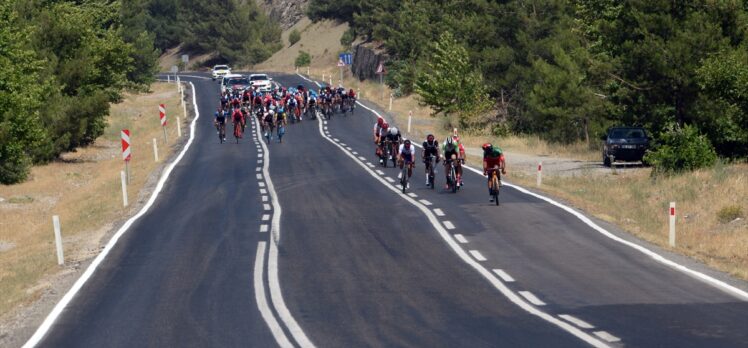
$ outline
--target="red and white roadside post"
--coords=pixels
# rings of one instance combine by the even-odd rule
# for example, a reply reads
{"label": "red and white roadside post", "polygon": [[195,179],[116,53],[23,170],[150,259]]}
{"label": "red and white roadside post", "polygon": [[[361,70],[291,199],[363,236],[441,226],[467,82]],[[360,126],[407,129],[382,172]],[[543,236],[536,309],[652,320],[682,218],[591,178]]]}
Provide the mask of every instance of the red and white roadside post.
{"label": "red and white roadside post", "polygon": [[159,113],[160,121],[163,131],[165,143],[168,143],[167,137],[166,130],[165,128],[167,123],[166,116],[166,109],[164,104],[159,104]]}
{"label": "red and white roadside post", "polygon": [[123,159],[125,162],[125,171],[120,171],[121,184],[123,199],[123,206],[126,207],[128,206],[127,186],[130,180],[129,167],[129,162],[131,158],[130,145],[130,131],[124,128],[121,132],[122,154]]}
{"label": "red and white roadside post", "polygon": [[536,186],[540,187],[542,182],[542,161],[538,163],[537,176]]}
{"label": "red and white roadside post", "polygon": [[676,213],[675,202],[670,202],[669,209],[669,244],[671,247],[675,247],[676,241],[675,227],[676,217]]}

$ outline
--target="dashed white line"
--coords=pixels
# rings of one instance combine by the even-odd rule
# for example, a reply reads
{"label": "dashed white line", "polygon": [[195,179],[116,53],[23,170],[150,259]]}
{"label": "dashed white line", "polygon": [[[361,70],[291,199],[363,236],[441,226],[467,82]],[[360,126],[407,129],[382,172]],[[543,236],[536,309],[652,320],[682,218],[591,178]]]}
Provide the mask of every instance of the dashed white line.
{"label": "dashed white line", "polygon": [[262,202],[267,202],[268,200],[268,196],[264,195],[260,198],[262,198]]}
{"label": "dashed white line", "polygon": [[372,163],[368,162],[365,164],[371,168],[374,168],[375,167]]}
{"label": "dashed white line", "polygon": [[262,158],[261,160],[260,158],[257,162],[258,164],[262,164],[263,162]]}
{"label": "dashed white line", "polygon": [[256,174],[256,178],[259,180],[263,179],[262,178],[262,174]]}
{"label": "dashed white line", "polygon": [[347,146],[346,145],[346,149],[350,151],[352,150],[352,148]]}
{"label": "dashed white line", "polygon": [[268,214],[263,214],[261,219],[262,221],[266,221],[270,220],[270,215]]}
{"label": "dashed white line", "polygon": [[425,205],[427,206],[431,206],[433,204],[430,201],[423,199],[418,202],[420,202]]}
{"label": "dashed white line", "polygon": [[258,152],[258,156],[259,158],[263,158],[263,154],[260,152]]}
{"label": "dashed white line", "polygon": [[440,217],[445,216],[444,212],[440,209],[439,208],[435,208],[434,210],[433,208],[434,213],[438,216]]}
{"label": "dashed white line", "polygon": [[267,211],[271,210],[271,206],[268,204],[263,204],[263,209]]}
{"label": "dashed white line", "polygon": [[263,188],[261,190],[260,188],[260,193],[263,194],[267,194],[267,190]]}
{"label": "dashed white line", "polygon": [[339,142],[339,139],[337,138],[333,138],[333,139],[335,142]]}
{"label": "dashed white line", "polygon": [[258,182],[259,187],[265,187],[265,183],[263,182]]}
{"label": "dashed white line", "polygon": [[262,168],[261,167],[257,167],[256,170],[258,172],[262,170]]}
{"label": "dashed white line", "polygon": [[468,243],[467,239],[461,234],[453,234],[454,238],[460,243],[464,244]]}
{"label": "dashed white line", "polygon": [[412,193],[408,193],[408,197],[409,196],[413,198],[417,198],[418,197],[417,194],[410,192]]}
{"label": "dashed white line", "polygon": [[469,252],[476,260],[481,261],[486,261],[487,259],[477,250],[469,250]]}
{"label": "dashed white line", "polygon": [[586,322],[571,315],[566,314],[562,314],[558,316],[576,325],[581,328],[586,329],[592,329],[595,327],[594,326]]}
{"label": "dashed white line", "polygon": [[269,228],[270,227],[266,224],[264,224],[260,226],[260,232],[263,233],[268,232]]}
{"label": "dashed white line", "polygon": [[504,271],[500,269],[493,269],[493,272],[503,280],[503,281],[508,282],[513,282],[516,280]]}
{"label": "dashed white line", "polygon": [[620,341],[620,338],[616,337],[605,331],[595,331],[594,334],[599,337],[607,341],[608,342],[616,342]]}
{"label": "dashed white line", "polygon": [[375,170],[376,173],[380,175],[384,175],[386,174],[382,171],[377,169],[378,170]]}
{"label": "dashed white line", "polygon": [[391,183],[395,183],[395,180],[390,177],[385,177],[386,180]]}
{"label": "dashed white line", "polygon": [[361,156],[357,157],[362,161],[365,161],[367,159],[365,157]]}
{"label": "dashed white line", "polygon": [[537,306],[542,306],[546,305],[546,304],[529,291],[519,291],[518,293],[531,303]]}
{"label": "dashed white line", "polygon": [[453,223],[451,221],[447,220],[442,222],[447,229],[451,230],[455,229],[455,227]]}
{"label": "dashed white line", "polygon": [[357,156],[359,154],[355,151],[353,151],[352,154]]}

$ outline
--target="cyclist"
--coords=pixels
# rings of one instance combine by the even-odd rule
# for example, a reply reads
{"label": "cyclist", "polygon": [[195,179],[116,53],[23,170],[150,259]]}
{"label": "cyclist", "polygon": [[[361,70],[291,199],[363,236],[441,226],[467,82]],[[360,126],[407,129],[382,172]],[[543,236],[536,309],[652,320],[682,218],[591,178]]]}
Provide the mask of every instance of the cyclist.
{"label": "cyclist", "polygon": [[[500,173],[496,173],[499,177],[499,186],[501,186],[501,174],[506,174],[505,165],[505,158],[502,150],[498,146],[494,146],[489,143],[485,143],[482,147],[484,152],[483,159],[483,175],[488,177],[488,182],[489,196],[491,193],[491,177],[494,171],[494,167],[498,166]],[[490,201],[493,202],[493,196],[490,196]]]}
{"label": "cyclist", "polygon": [[[455,132],[452,137],[458,149],[460,156],[459,156],[461,164],[461,165],[464,164],[466,159],[465,150],[464,146],[461,144],[460,139],[456,132],[455,128]],[[462,179],[462,175],[460,175],[460,180],[459,182],[460,186],[464,186],[464,183]]]}
{"label": "cyclist", "polygon": [[[408,166],[408,183],[412,175],[413,170],[415,167],[415,146],[412,145],[410,139],[405,139],[403,143],[399,147],[397,156],[400,169],[403,169],[403,166],[407,164]],[[406,187],[409,188],[409,182]]]}
{"label": "cyclist", "polygon": [[442,149],[444,161],[445,170],[445,174],[447,179],[446,189],[449,189],[449,177],[450,173],[449,166],[452,162],[454,165],[457,178],[458,182],[461,181],[462,173],[462,167],[461,165],[462,159],[457,143],[454,142],[454,138],[450,136],[446,138],[445,142]]}
{"label": "cyclist", "polygon": [[[439,163],[439,145],[435,138],[433,134],[428,134],[425,140],[422,145],[422,158],[426,168],[425,170],[426,176],[426,185],[429,186],[429,178],[428,176],[430,167],[434,165]],[[430,156],[434,156],[435,162],[434,164]]]}
{"label": "cyclist", "polygon": [[[232,121],[235,127],[234,134],[237,138],[242,138],[242,134],[243,130],[245,121],[244,115],[239,108],[235,108],[232,114]],[[241,129],[242,130],[240,133],[239,129]]]}
{"label": "cyclist", "polygon": [[385,122],[385,120],[380,116],[378,116],[377,120],[373,128],[373,132],[375,144],[379,144],[379,139],[382,126]]}
{"label": "cyclist", "polygon": [[389,125],[387,122],[380,118],[383,122],[379,128],[378,133],[375,134],[375,138],[377,142],[376,154],[380,161],[380,164],[384,164],[383,153],[385,153],[385,143],[386,145],[385,139],[389,131]]}
{"label": "cyclist", "polygon": [[[226,114],[220,109],[222,108],[218,108],[214,115],[215,116],[214,123],[215,126],[220,137],[221,132],[221,128],[225,130]],[[225,137],[225,132],[224,135],[224,141],[226,140]]]}
{"label": "cyclist", "polygon": [[275,124],[277,128],[277,134],[279,142],[282,143],[282,138],[285,133],[285,127],[287,124],[287,119],[285,111],[282,108],[276,113]]}
{"label": "cyclist", "polygon": [[394,159],[398,150],[398,146],[403,142],[402,136],[398,128],[394,127],[389,127],[385,138],[388,142],[389,140],[392,147],[390,152]]}
{"label": "cyclist", "polygon": [[275,111],[271,109],[266,113],[264,114],[263,121],[264,128],[266,139],[267,137],[268,141],[272,139],[273,121],[274,121]]}

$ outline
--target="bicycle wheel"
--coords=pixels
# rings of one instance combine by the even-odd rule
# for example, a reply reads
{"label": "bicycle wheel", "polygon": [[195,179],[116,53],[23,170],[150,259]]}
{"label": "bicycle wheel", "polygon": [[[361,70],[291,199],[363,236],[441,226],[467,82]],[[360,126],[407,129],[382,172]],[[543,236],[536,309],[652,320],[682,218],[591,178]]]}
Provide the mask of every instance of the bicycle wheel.
{"label": "bicycle wheel", "polygon": [[457,182],[456,173],[454,166],[453,164],[450,169],[450,179],[452,192],[455,193],[457,192],[458,185],[459,183]]}
{"label": "bicycle wheel", "polygon": [[499,201],[499,189],[500,189],[498,177],[497,177],[495,173],[492,177],[492,195],[494,199],[494,201],[497,206],[500,204]]}
{"label": "bicycle wheel", "polygon": [[435,176],[433,164],[430,164],[429,167],[429,175],[428,179],[430,188],[433,190],[435,186]]}
{"label": "bicycle wheel", "polygon": [[401,179],[402,193],[405,193],[408,183],[408,165],[405,163],[403,163],[403,167],[401,171]]}

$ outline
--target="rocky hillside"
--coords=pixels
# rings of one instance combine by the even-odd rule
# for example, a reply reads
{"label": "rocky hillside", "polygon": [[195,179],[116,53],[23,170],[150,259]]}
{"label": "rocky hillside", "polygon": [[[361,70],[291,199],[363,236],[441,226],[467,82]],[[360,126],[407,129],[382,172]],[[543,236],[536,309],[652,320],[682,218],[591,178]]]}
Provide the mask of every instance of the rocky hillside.
{"label": "rocky hillside", "polygon": [[257,4],[274,20],[278,21],[283,30],[285,30],[291,27],[304,17],[304,16],[309,0],[256,0]]}

